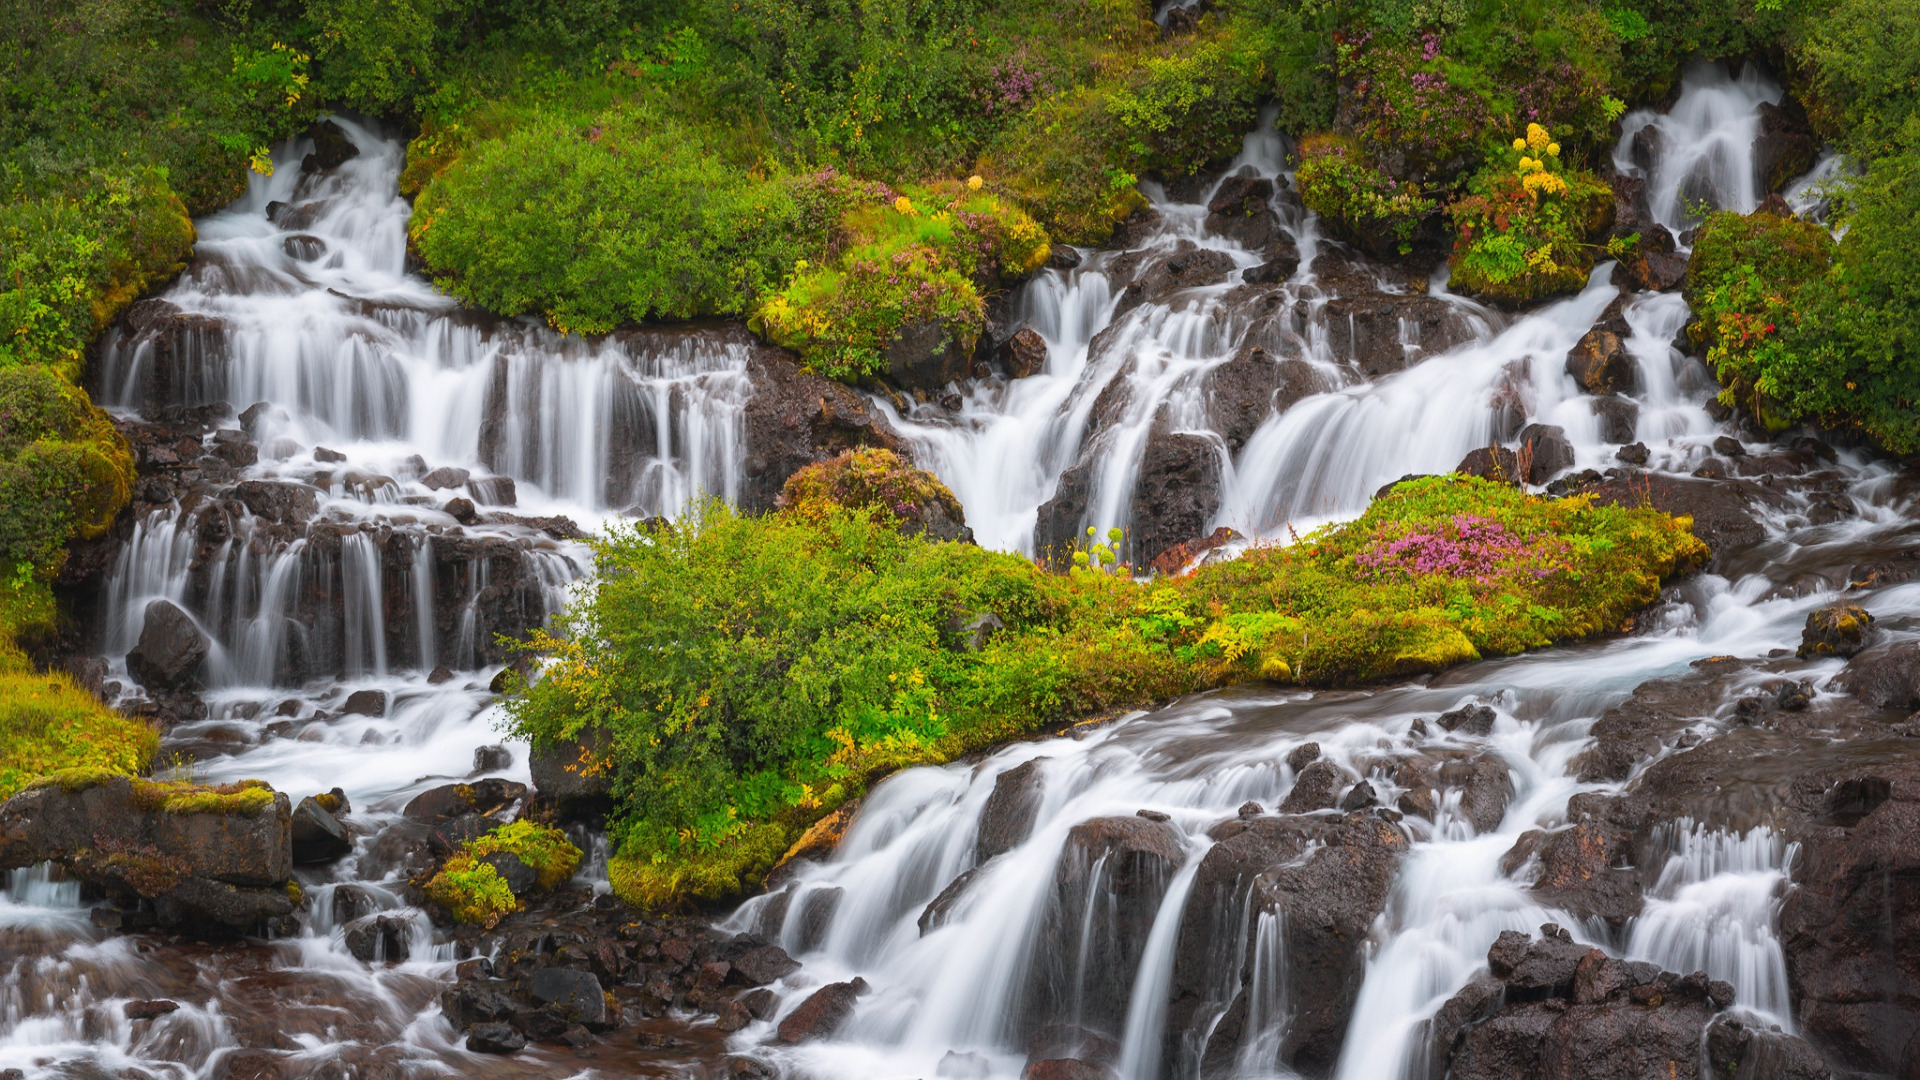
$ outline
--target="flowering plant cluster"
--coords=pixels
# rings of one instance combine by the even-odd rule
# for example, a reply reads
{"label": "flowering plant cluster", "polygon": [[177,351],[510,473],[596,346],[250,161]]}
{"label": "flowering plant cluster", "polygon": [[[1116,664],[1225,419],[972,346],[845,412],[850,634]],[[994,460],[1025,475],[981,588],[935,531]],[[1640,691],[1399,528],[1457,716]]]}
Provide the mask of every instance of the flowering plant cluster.
{"label": "flowering plant cluster", "polygon": [[1486,585],[1500,576],[1517,572],[1543,578],[1557,567],[1566,555],[1566,544],[1550,537],[1531,543],[1495,519],[1467,514],[1455,514],[1450,518],[1410,528],[1402,534],[1381,536],[1354,557],[1362,579],[1377,580],[1432,574],[1469,579]]}
{"label": "flowering plant cluster", "polygon": [[1553,132],[1539,123],[1529,123],[1522,134],[1493,154],[1448,211],[1457,232],[1450,262],[1455,287],[1499,302],[1518,303],[1581,287],[1596,255],[1588,238],[1604,228],[1612,192],[1591,174],[1568,166]]}

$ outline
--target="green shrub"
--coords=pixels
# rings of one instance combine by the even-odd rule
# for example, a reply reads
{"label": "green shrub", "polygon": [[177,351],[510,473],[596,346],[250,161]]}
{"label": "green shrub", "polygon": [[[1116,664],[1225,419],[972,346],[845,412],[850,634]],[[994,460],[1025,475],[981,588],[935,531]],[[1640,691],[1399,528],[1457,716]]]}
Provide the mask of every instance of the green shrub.
{"label": "green shrub", "polygon": [[1545,127],[1530,123],[1524,137],[1490,155],[1487,165],[1473,178],[1466,193],[1447,208],[1458,234],[1450,257],[1451,285],[1459,290],[1505,304],[1517,304],[1583,288],[1595,260],[1595,250],[1587,239],[1609,226],[1613,205],[1611,189],[1588,172],[1565,166],[1560,146]]}
{"label": "green shrub", "polygon": [[499,827],[467,844],[465,853],[477,859],[499,852],[512,854],[537,873],[536,888],[542,892],[550,891],[571,879],[582,859],[582,852],[558,829],[523,820]]}
{"label": "green shrub", "polygon": [[65,561],[65,544],[74,537],[89,538],[104,533],[129,498],[134,477],[130,449],[105,414],[92,405],[85,393],[43,366],[29,365],[0,368],[0,566],[14,575],[39,580],[50,579]]}
{"label": "green shrub", "polygon": [[550,115],[517,128],[501,139],[481,143],[442,172],[419,196],[410,227],[412,238],[442,286],[463,299],[506,314],[542,311],[561,330],[594,333],[650,317],[743,314],[780,282],[794,263],[820,246],[820,224],[802,213],[802,180],[730,167],[702,145],[698,135],[650,113],[620,111],[584,127]]}
{"label": "green shrub", "polygon": [[1398,181],[1368,162],[1353,139],[1332,135],[1315,135],[1300,140],[1295,178],[1304,205],[1327,221],[1339,235],[1378,255],[1408,252],[1421,236],[1440,203],[1414,181]]}
{"label": "green shrub", "polygon": [[[616,530],[600,543],[598,586],[531,647],[552,657],[538,681],[517,687],[508,704],[513,734],[542,744],[575,737],[591,726],[610,748],[619,803],[614,881],[624,897],[653,905],[725,897],[757,879],[806,828],[891,770],[950,759],[1064,720],[1139,706],[1196,689],[1258,677],[1336,686],[1441,669],[1457,662],[1611,631],[1657,594],[1661,579],[1697,564],[1705,550],[1682,523],[1656,513],[1533,498],[1485,481],[1440,478],[1404,483],[1356,522],[1326,529],[1287,549],[1262,549],[1178,581],[1144,584],[1091,567],[1050,575],[1018,556],[903,536],[867,510],[834,508],[747,518],[712,504],[683,525]],[[952,637],[951,626],[989,611],[1004,625],[976,652]]]}

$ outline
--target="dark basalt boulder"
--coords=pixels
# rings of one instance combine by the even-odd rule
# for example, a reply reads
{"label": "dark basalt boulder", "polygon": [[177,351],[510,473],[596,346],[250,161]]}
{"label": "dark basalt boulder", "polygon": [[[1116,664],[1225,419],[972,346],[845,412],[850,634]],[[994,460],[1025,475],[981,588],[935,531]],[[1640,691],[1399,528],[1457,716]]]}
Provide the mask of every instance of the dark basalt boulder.
{"label": "dark basalt boulder", "polygon": [[430,789],[416,796],[403,807],[402,814],[406,818],[425,821],[443,821],[467,814],[492,815],[511,806],[527,794],[526,785],[498,778],[488,778],[469,783],[450,784]]}
{"label": "dark basalt boulder", "polygon": [[[221,789],[210,789],[206,799],[187,800],[185,809],[169,810],[135,787],[149,782],[116,776],[70,789],[57,783],[31,788],[0,804],[0,870],[52,861],[113,897],[149,900],[160,925],[191,932],[240,933],[291,914],[294,907],[286,886],[292,875],[291,807],[286,795],[277,793],[247,809],[221,807]],[[198,804],[222,808],[200,810]]]}
{"label": "dark basalt boulder", "polygon": [[1565,370],[1587,394],[1601,395],[1632,392],[1637,386],[1637,364],[1625,347],[1622,335],[1610,329],[1596,327],[1586,332],[1566,357]]}
{"label": "dark basalt boulder", "polygon": [[977,866],[959,874],[932,900],[923,909],[917,921],[918,930],[922,936],[946,924],[954,907],[967,892],[978,877],[982,867]]}
{"label": "dark basalt boulder", "polygon": [[963,336],[951,326],[937,320],[924,320],[903,326],[882,352],[887,360],[887,379],[902,389],[932,391],[971,376],[975,338]]}
{"label": "dark basalt boulder", "polygon": [[302,799],[293,812],[290,829],[293,860],[298,865],[313,865],[331,862],[351,852],[353,845],[352,836],[335,815],[316,797],[310,796]]}
{"label": "dark basalt boulder", "polygon": [[1841,603],[1818,609],[1808,614],[1797,655],[1803,659],[1821,656],[1852,657],[1866,648],[1874,619],[1867,610],[1856,605]]}
{"label": "dark basalt boulder", "polygon": [[1029,377],[1044,370],[1048,354],[1046,343],[1039,333],[1030,327],[1023,327],[1013,335],[1001,353],[1005,365],[1011,377],[1017,379]]}
{"label": "dark basalt boulder", "polygon": [[1767,534],[1756,513],[1757,504],[1778,501],[1775,494],[1750,481],[1710,481],[1635,470],[1610,470],[1605,482],[1582,489],[1594,495],[1596,505],[1650,506],[1665,513],[1692,518],[1692,532],[1715,553],[1711,566],[1720,567],[1728,557],[1763,540]]}
{"label": "dark basalt boulder", "polygon": [[743,411],[745,461],[739,503],[742,509],[758,512],[772,509],[787,479],[802,467],[833,458],[853,446],[871,446],[902,452],[903,447],[896,433],[865,396],[834,380],[802,372],[783,350],[761,347],[750,353],[747,370],[754,390]]}
{"label": "dark basalt boulder", "polygon": [[1294,783],[1279,808],[1279,812],[1285,814],[1297,814],[1332,808],[1338,792],[1345,782],[1345,776],[1337,765],[1327,760],[1315,760],[1299,770]]}
{"label": "dark basalt boulder", "polygon": [[1041,562],[1065,566],[1074,546],[1080,539],[1092,496],[1093,464],[1090,455],[1083,454],[1080,460],[1061,473],[1052,497],[1038,508],[1034,537],[1036,555]]}
{"label": "dark basalt boulder", "polygon": [[318,491],[309,485],[278,481],[242,481],[231,490],[230,497],[244,506],[249,513],[273,523],[285,525],[301,525],[311,521],[318,512]]}
{"label": "dark basalt boulder", "polygon": [[1090,819],[1072,828],[1056,868],[1046,915],[1036,936],[1019,1025],[1029,1034],[1048,1023],[1073,1022],[1115,1038],[1123,1032],[1132,984],[1156,915],[1184,855],[1183,837],[1168,823],[1132,816]]}
{"label": "dark basalt boulder", "polygon": [[1436,723],[1445,730],[1481,737],[1489,736],[1498,716],[1490,707],[1475,703],[1470,703],[1442,714],[1436,718]]}
{"label": "dark basalt boulder", "polygon": [[1035,824],[1044,791],[1046,757],[1029,760],[999,775],[982,811],[978,826],[974,857],[976,865],[983,864],[1025,842]]}
{"label": "dark basalt boulder", "polygon": [[1920,709],[1920,641],[1904,641],[1874,646],[1858,653],[1829,683],[1832,688],[1851,694],[1870,707],[1906,710]]}
{"label": "dark basalt boulder", "polygon": [[382,962],[392,964],[405,962],[410,956],[410,925],[404,918],[390,915],[379,915],[359,920],[347,927],[344,936],[344,943],[348,951],[357,959],[369,964]]}
{"label": "dark basalt boulder", "polygon": [[1753,143],[1754,167],[1766,190],[1771,193],[1783,191],[1793,180],[1809,171],[1815,163],[1819,144],[1804,108],[1795,98],[1787,96],[1778,104],[1763,102],[1759,105],[1760,129]]}
{"label": "dark basalt boulder", "polygon": [[490,1021],[474,1025],[468,1032],[466,1047],[473,1052],[499,1055],[512,1054],[526,1047],[527,1039],[507,1023]]}
{"label": "dark basalt boulder", "polygon": [[146,608],[142,630],[135,648],[126,658],[129,673],[144,686],[156,690],[178,690],[197,686],[197,674],[210,649],[211,641],[190,616],[167,599],[154,599]]}
{"label": "dark basalt boulder", "polygon": [[1517,457],[1524,458],[1526,463],[1526,483],[1538,486],[1575,465],[1575,454],[1563,428],[1552,425],[1530,424],[1519,433]]}
{"label": "dark basalt boulder", "polygon": [[829,984],[820,988],[777,1025],[776,1034],[778,1042],[791,1045],[830,1037],[851,1018],[858,1000],[869,988],[864,980],[857,978],[847,982]]}
{"label": "dark basalt boulder", "polygon": [[1342,294],[1328,301],[1322,311],[1329,346],[1335,357],[1353,364],[1369,378],[1376,379],[1405,369],[1429,356],[1446,351],[1473,338],[1474,328],[1451,302],[1423,295],[1370,292]]}
{"label": "dark basalt boulder", "polygon": [[1221,506],[1222,458],[1219,443],[1203,434],[1155,432],[1148,437],[1135,486],[1132,508],[1132,526],[1128,531],[1129,561],[1137,565],[1149,564],[1164,551],[1204,532]]}
{"label": "dark basalt boulder", "polygon": [[588,727],[568,742],[536,743],[531,749],[529,762],[534,788],[543,802],[551,804],[565,820],[590,820],[612,809],[613,779],[609,756],[611,739],[597,728]]}
{"label": "dark basalt boulder", "polygon": [[1224,282],[1237,267],[1232,256],[1225,252],[1199,247],[1191,241],[1182,241],[1173,251],[1157,248],[1126,252],[1112,261],[1109,272],[1116,280],[1129,274],[1133,278],[1122,290],[1114,310],[1113,322],[1117,324],[1123,315],[1142,304],[1164,302],[1180,290]]}
{"label": "dark basalt boulder", "polygon": [[1325,389],[1317,370],[1303,359],[1275,355],[1258,346],[1241,349],[1233,358],[1209,370],[1202,380],[1202,397],[1206,403],[1209,427],[1223,438],[1229,455],[1236,454],[1270,416],[1287,410],[1301,399]]}
{"label": "dark basalt boulder", "polygon": [[[1590,398],[1591,409],[1598,420],[1602,440],[1610,443],[1629,444],[1635,442],[1638,414],[1638,404],[1631,399],[1618,395]],[[1638,464],[1645,464],[1644,457]]]}
{"label": "dark basalt boulder", "polygon": [[1202,226],[1208,234],[1229,238],[1255,250],[1265,247],[1284,232],[1270,204],[1274,191],[1273,181],[1249,174],[1224,178],[1207,206],[1208,214]]}
{"label": "dark basalt boulder", "polygon": [[566,968],[549,967],[536,970],[528,981],[527,990],[530,997],[552,1010],[568,1023],[578,1023],[593,1029],[604,1027],[608,1019],[606,997],[600,982],[592,972]]}
{"label": "dark basalt boulder", "polygon": [[319,121],[307,134],[314,144],[314,149],[303,157],[301,168],[302,174],[333,169],[358,155],[360,150],[351,140],[343,129],[331,119]]}
{"label": "dark basalt boulder", "polygon": [[1500,482],[1518,485],[1522,478],[1516,453],[1506,447],[1490,446],[1471,450],[1454,470],[1458,474],[1479,477]]}

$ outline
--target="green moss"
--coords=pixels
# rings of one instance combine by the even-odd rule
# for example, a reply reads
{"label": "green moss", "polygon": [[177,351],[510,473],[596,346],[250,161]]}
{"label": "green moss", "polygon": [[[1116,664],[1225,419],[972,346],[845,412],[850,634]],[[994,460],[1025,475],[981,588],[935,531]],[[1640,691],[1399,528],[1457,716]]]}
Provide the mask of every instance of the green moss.
{"label": "green moss", "polygon": [[428,883],[425,890],[429,898],[444,908],[459,922],[491,928],[504,916],[518,909],[520,905],[505,881],[492,866],[464,853],[451,857]]}
{"label": "green moss", "polygon": [[1367,160],[1355,139],[1322,134],[1304,139],[1299,143],[1296,179],[1304,206],[1328,221],[1341,236],[1376,254],[1388,255],[1409,250],[1440,205],[1416,180],[1397,180]]}
{"label": "green moss", "polygon": [[536,888],[543,892],[551,890],[571,879],[582,858],[582,852],[558,829],[522,820],[498,828],[466,845],[466,854],[477,859],[496,853],[510,853],[537,873]]}
{"label": "green moss", "polygon": [[864,509],[895,525],[920,519],[935,505],[953,522],[964,521],[964,509],[951,491],[932,474],[917,468],[889,450],[858,448],[799,470],[787,479],[777,503],[781,508],[809,520],[822,520],[838,509]]}
{"label": "green moss", "polygon": [[104,777],[132,775],[147,769],[157,749],[158,734],[150,724],[112,711],[61,673],[37,674],[18,653],[0,646],[0,656],[12,658],[7,670],[0,671],[0,799],[13,795],[38,778],[52,774],[97,782]]}
{"label": "green moss", "polygon": [[[1586,499],[1545,500],[1478,479],[1433,478],[1401,484],[1356,521],[1323,530],[1287,548],[1263,548],[1181,579],[1146,584],[1090,566],[1050,575],[1021,557],[900,535],[891,515],[819,502],[753,519],[713,505],[683,528],[616,532],[601,544],[597,588],[536,644],[554,663],[508,702],[516,735],[552,743],[593,726],[614,767],[622,896],[650,905],[721,898],[749,884],[813,823],[898,768],[943,762],[1064,720],[1141,706],[1182,693],[1257,678],[1335,687],[1441,670],[1456,663],[1614,631],[1657,594],[1661,580],[1696,566],[1706,553],[1684,522],[1647,510],[1593,507]],[[1005,626],[974,652],[947,640],[954,617],[990,610]]]}
{"label": "green moss", "polygon": [[50,771],[29,786],[57,786],[69,793],[77,793],[116,779],[130,779],[135,804],[145,810],[177,815],[212,814],[257,817],[276,803],[276,792],[264,781],[246,780],[220,785],[203,785],[188,781],[158,781],[135,776],[111,767],[87,765]]}

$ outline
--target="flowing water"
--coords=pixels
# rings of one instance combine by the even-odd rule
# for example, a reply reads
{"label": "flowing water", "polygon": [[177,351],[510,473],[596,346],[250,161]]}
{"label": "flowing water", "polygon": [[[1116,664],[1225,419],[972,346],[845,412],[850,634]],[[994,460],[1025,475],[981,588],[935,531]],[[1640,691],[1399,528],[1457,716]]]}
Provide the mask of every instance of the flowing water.
{"label": "flowing water", "polygon": [[[1303,1006],[1290,987],[1284,915],[1267,909],[1210,940],[1214,965],[1182,950],[1210,830],[1250,801],[1273,809],[1295,784],[1289,755],[1305,742],[1394,802],[1392,760],[1434,751],[1495,755],[1513,792],[1499,823],[1479,831],[1454,795],[1405,824],[1413,838],[1367,946],[1365,973],[1336,1072],[1355,1079],[1419,1075],[1423,1021],[1474,972],[1497,933],[1560,920],[1582,941],[1735,983],[1744,1008],[1791,1028],[1773,920],[1793,852],[1765,825],[1740,833],[1674,822],[1646,910],[1619,933],[1544,907],[1501,859],[1527,830],[1559,823],[1583,785],[1568,770],[1593,718],[1647,679],[1683,671],[1693,659],[1790,647],[1819,590],[1789,596],[1763,567],[1689,581],[1635,637],[1468,666],[1439,679],[1355,693],[1235,690],[951,766],[900,773],[871,792],[833,859],[736,911],[725,925],[769,932],[806,963],[776,989],[788,1011],[817,983],[861,975],[877,989],[832,1041],[767,1050],[765,1022],[733,1036],[734,1047],[818,1077],[1019,1076],[1034,1031],[1051,1022],[1101,1028],[1124,1080],[1195,1076],[1230,1002],[1245,1002],[1226,1071],[1244,1077],[1287,1075],[1278,1057]],[[295,797],[339,785],[375,829],[421,789],[474,774],[474,748],[498,740],[488,685],[503,603],[527,626],[550,616],[589,567],[582,547],[529,519],[563,514],[590,528],[626,514],[673,514],[699,494],[734,497],[741,483],[745,340],[720,333],[631,332],[589,342],[463,311],[406,268],[399,143],[342,121],[361,154],[334,171],[303,177],[297,145],[232,208],[203,221],[195,264],[163,297],[176,310],[164,333],[130,326],[103,343],[98,370],[103,405],[152,418],[223,402],[260,455],[208,490],[158,504],[134,528],[103,588],[100,647],[131,702],[124,661],[155,598],[181,606],[211,638],[207,718],[175,727],[168,746],[193,748],[199,778],[261,777]],[[1561,360],[1617,294],[1603,264],[1582,293],[1515,317],[1448,293],[1444,279],[1374,282],[1381,297],[1419,297],[1455,340],[1425,343],[1403,317],[1392,370],[1368,375],[1356,360],[1361,330],[1315,267],[1335,247],[1289,195],[1282,140],[1263,129],[1227,172],[1275,178],[1274,214],[1301,261],[1276,291],[1295,319],[1254,319],[1237,289],[1269,252],[1208,229],[1206,204],[1156,198],[1157,221],[1128,252],[1090,252],[1074,271],[1044,271],[1018,298],[1019,313],[1047,342],[1045,370],[1024,380],[975,380],[958,403],[880,407],[961,500],[983,545],[1034,552],[1037,516],[1079,462],[1088,480],[1082,526],[1127,526],[1147,446],[1167,431],[1200,437],[1218,460],[1219,496],[1210,521],[1259,539],[1359,512],[1375,489],[1407,473],[1440,472],[1528,420],[1564,427],[1582,467],[1607,467],[1615,450]],[[465,1053],[434,1003],[453,956],[362,846],[328,871],[300,871],[313,902],[299,938],[221,947],[94,934],[75,886],[43,871],[16,871],[0,898],[0,1065],[40,1075],[73,1058],[165,1077],[212,1077],[246,1045],[291,1049],[307,1075],[577,1075],[581,1067],[536,1050],[509,1061]],[[1670,113],[1627,118],[1621,163],[1649,171],[1658,220],[1680,227],[1703,190],[1720,206],[1752,207],[1754,108],[1780,95],[1763,77],[1697,69]],[[1624,310],[1640,378],[1633,431],[1660,470],[1690,471],[1724,430],[1704,410],[1712,379],[1670,345],[1687,315],[1679,296],[1644,294]],[[1900,509],[1879,467],[1843,459],[1858,517],[1817,528],[1784,513],[1770,522],[1775,566],[1844,564],[1850,550],[1897,542]],[[1212,426],[1207,376],[1254,345],[1308,365],[1318,389],[1231,441]],[[1164,815],[1178,848],[1148,881],[1119,864],[1067,854],[1077,824],[1146,810]],[[330,898],[346,882],[413,921],[411,959],[372,968],[345,953]],[[1028,763],[1041,777],[1030,831],[1003,854],[980,860],[977,825],[999,776]],[[1232,265],[1223,280],[1118,310],[1133,267],[1184,249],[1217,253]],[[1499,714],[1487,737],[1438,732],[1416,722],[1477,699]],[[301,485],[317,495],[298,519],[234,494],[245,483]],[[181,1010],[135,1029],[118,1005],[149,996],[181,1001]],[[1920,589],[1893,589],[1869,601],[1881,616],[1920,615]],[[388,694],[382,716],[341,714],[344,696],[368,688]],[[1633,134],[1658,125],[1660,154],[1636,165]],[[469,495],[485,517],[464,525],[442,506]],[[514,763],[491,774],[526,780],[525,747],[508,744]],[[928,904],[970,873],[923,931]],[[1199,987],[1173,1009],[1175,983]]]}

